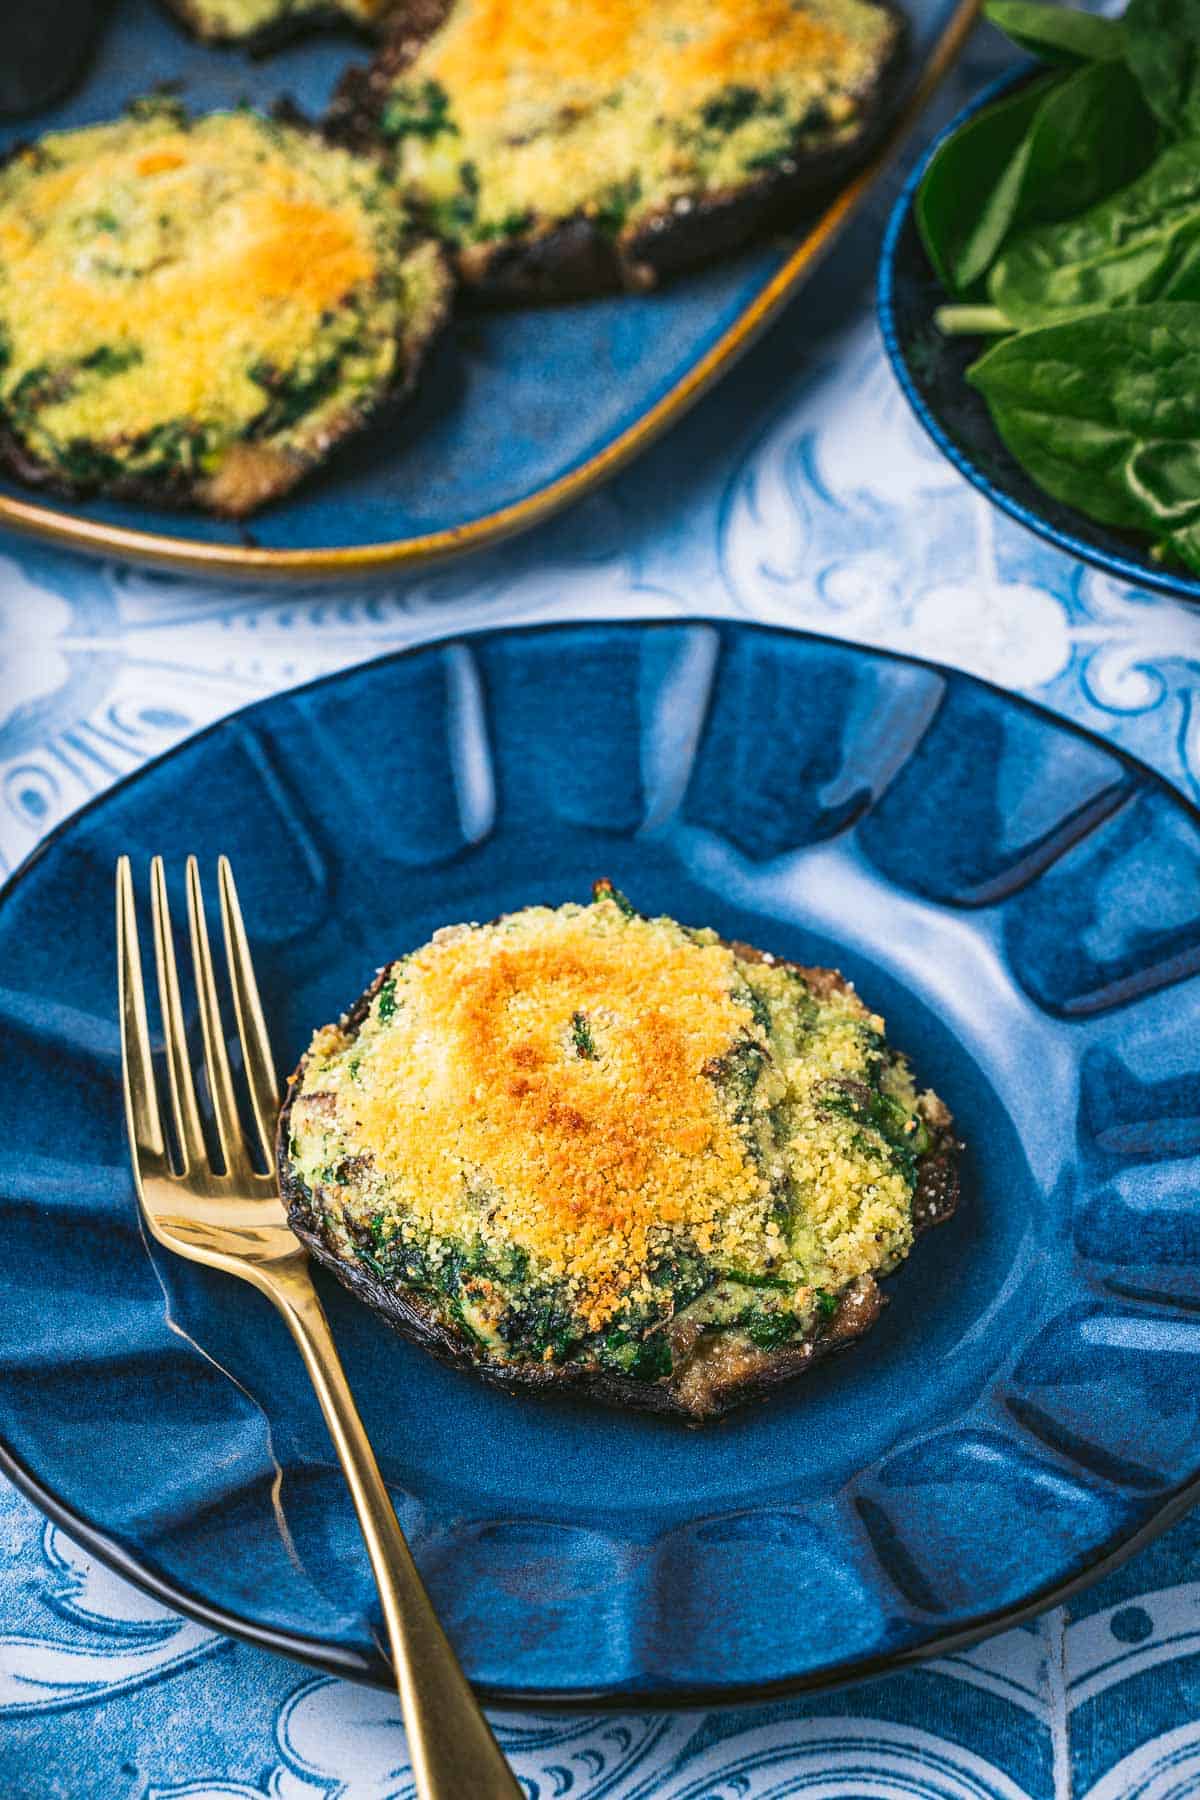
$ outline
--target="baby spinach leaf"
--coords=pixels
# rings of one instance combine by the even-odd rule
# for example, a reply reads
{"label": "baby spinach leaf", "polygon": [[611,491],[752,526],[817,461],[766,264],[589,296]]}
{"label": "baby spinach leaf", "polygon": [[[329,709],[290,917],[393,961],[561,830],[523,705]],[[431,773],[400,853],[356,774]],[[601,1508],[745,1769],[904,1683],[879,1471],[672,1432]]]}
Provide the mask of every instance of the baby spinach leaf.
{"label": "baby spinach leaf", "polygon": [[1194,573],[1200,574],[1200,518],[1168,535],[1155,546],[1155,554],[1159,560],[1178,560]]}
{"label": "baby spinach leaf", "polygon": [[1124,34],[1121,22],[1058,4],[1042,4],[1035,0],[991,0],[984,8],[984,15],[1019,47],[1049,63],[1067,63],[1120,60],[1124,52]]}
{"label": "baby spinach leaf", "polygon": [[1040,103],[1052,83],[1047,77],[1001,100],[974,117],[939,146],[921,183],[916,200],[916,219],[924,246],[937,275],[948,288],[964,294],[985,273],[1010,228],[1016,210],[1028,157],[1028,134]]}
{"label": "baby spinach leaf", "polygon": [[1200,502],[1200,444],[1193,440],[1183,441],[1153,439],[1138,445],[1129,458],[1127,477],[1131,490],[1141,502],[1149,518],[1158,524],[1192,516]]}
{"label": "baby spinach leaf", "polygon": [[992,348],[968,370],[968,379],[985,397],[1000,435],[1031,477],[1047,492],[1104,524],[1153,531],[1159,539],[1200,522],[1200,304],[1174,301],[1093,313],[1012,336]]}
{"label": "baby spinach leaf", "polygon": [[1118,307],[1157,299],[1163,296],[1188,297],[1195,260],[1195,241],[1200,231],[1200,140],[1169,146],[1136,180],[1075,219],[1038,226],[1020,235],[1000,257],[988,278],[992,302],[1017,326],[1041,325],[1083,309]]}
{"label": "baby spinach leaf", "polygon": [[1123,62],[1102,62],[1080,67],[1045,95],[1031,127],[1027,165],[1014,227],[1028,223],[1058,221],[1072,216],[1114,194],[1143,172],[1157,150],[1157,127],[1137,84]]}
{"label": "baby spinach leaf", "polygon": [[1200,234],[1193,235],[1188,233],[1177,246],[1177,253],[1156,298],[1162,300],[1200,300]]}
{"label": "baby spinach leaf", "polygon": [[[1065,219],[1110,195],[1142,172],[1156,147],[1156,126],[1134,79],[1122,62],[1090,62],[1051,82],[1036,83],[1014,97],[1017,102],[1032,96],[1032,106],[1006,112],[992,135],[971,130],[1013,103],[1003,101],[971,122],[943,148],[961,147],[956,157],[935,157],[918,196],[918,216],[933,263],[948,285],[963,293],[984,275],[1008,239],[1023,226]],[[979,169],[970,171],[976,157],[984,160],[997,178],[979,203]],[[941,231],[942,263],[935,254],[925,230],[926,218]],[[1023,121],[1022,135],[1004,162],[1004,140]],[[947,229],[958,216],[959,233]],[[968,200],[975,206],[972,217],[965,212]]]}
{"label": "baby spinach leaf", "polygon": [[1131,0],[1125,15],[1125,56],[1153,111],[1173,136],[1200,136],[1200,0]]}

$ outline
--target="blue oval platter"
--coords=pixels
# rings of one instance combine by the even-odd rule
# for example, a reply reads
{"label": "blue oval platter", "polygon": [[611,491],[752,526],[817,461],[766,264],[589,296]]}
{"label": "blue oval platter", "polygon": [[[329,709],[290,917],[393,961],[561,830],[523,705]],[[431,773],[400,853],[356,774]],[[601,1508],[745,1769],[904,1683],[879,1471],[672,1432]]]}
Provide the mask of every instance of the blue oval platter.
{"label": "blue oval platter", "polygon": [[[296,493],[255,517],[248,528],[194,514],[102,500],[64,506],[0,474],[0,524],[93,552],[215,572],[296,575],[349,575],[451,555],[531,525],[611,473],[682,412],[732,361],[799,285],[878,173],[877,163],[798,223],[789,239],[771,238],[649,294],[613,296],[559,307],[461,314],[436,350],[414,401],[398,418],[361,438]],[[262,108],[289,97],[313,118],[322,116],[345,69],[368,59],[371,46],[347,33],[324,33],[263,59],[199,45],[153,0],[122,0],[109,19],[95,62],[76,94],[33,118],[0,127],[0,153],[35,134],[113,117],[130,99],[166,81],[198,112],[249,100]],[[950,64],[976,12],[977,0],[903,0],[912,25],[912,54],[896,98],[895,129],[901,133]]]}
{"label": "blue oval platter", "polygon": [[931,145],[911,175],[889,218],[882,249],[878,280],[878,308],[884,344],[895,373],[921,425],[961,473],[994,504],[1030,530],[1072,555],[1122,580],[1193,602],[1200,601],[1200,578],[1155,560],[1139,536],[1102,525],[1044,492],[1032,481],[998,434],[983,397],[965,379],[965,371],[985,349],[983,339],[945,336],[934,324],[934,313],[951,298],[935,273],[925,251],[916,222],[915,196],[932,157],[946,138],[1008,90],[1031,77],[1031,64],[989,86],[959,114]]}
{"label": "blue oval platter", "polygon": [[185,853],[233,858],[278,1058],[285,1068],[384,962],[448,922],[585,896],[594,877],[609,874],[638,904],[851,976],[953,1110],[966,1143],[961,1211],[889,1283],[892,1303],[865,1342],[718,1426],[699,1431],[562,1397],[510,1397],[438,1364],[322,1277],[333,1328],[406,1532],[469,1675],[493,1698],[529,1703],[707,1704],[845,1680],[962,1644],[1062,1595],[1193,1501],[1200,1462],[1200,1211],[1200,815],[1155,775],[1053,716],[962,675],[884,653],[758,627],[674,621],[498,631],[396,655],[268,700],[212,728],[108,792],[51,838],[0,894],[4,1082],[0,1088],[0,1433],[3,1467],[87,1546],[184,1613],[346,1674],[385,1681],[372,1583],[346,1490],[287,1330],[252,1289],[151,1248],[139,1226],[123,1131],[112,922],[113,863],[130,852],[144,901],[149,857],[162,851],[180,881]]}

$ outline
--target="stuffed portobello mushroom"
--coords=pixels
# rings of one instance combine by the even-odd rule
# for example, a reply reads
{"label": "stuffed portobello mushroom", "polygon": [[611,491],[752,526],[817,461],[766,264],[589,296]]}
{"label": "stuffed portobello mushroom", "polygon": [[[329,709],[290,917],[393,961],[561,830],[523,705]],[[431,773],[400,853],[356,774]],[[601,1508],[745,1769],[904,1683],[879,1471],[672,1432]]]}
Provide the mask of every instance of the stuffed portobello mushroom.
{"label": "stuffed portobello mushroom", "polygon": [[536,299],[652,284],[663,273],[729,248],[780,215],[787,202],[841,177],[863,153],[884,117],[902,54],[905,27],[889,0],[573,0],[407,0],[391,16],[389,37],[373,68],[347,78],[338,111],[338,126],[356,138],[377,136],[393,148],[400,185],[455,251],[462,279],[487,298]]}
{"label": "stuffed portobello mushroom", "polygon": [[598,883],[592,904],[528,908],[486,925],[454,925],[386,969],[340,1023],[320,1030],[291,1080],[278,1131],[278,1171],[293,1228],[314,1254],[394,1327],[442,1357],[505,1386],[579,1389],[607,1401],[702,1421],[807,1369],[815,1360],[863,1335],[885,1303],[879,1282],[907,1258],[919,1233],[952,1214],[958,1195],[954,1123],[936,1094],[918,1091],[903,1057],[885,1042],[883,1024],[835,971],[794,966],[705,930],[638,914],[608,883]]}
{"label": "stuffed portobello mushroom", "polygon": [[289,489],[414,380],[426,348],[447,314],[453,281],[440,247],[408,231],[379,161],[324,143],[312,130],[242,110],[192,119],[176,104],[154,98],[116,122],[50,135],[17,151],[0,170],[0,460],[20,477],[70,496],[101,492],[241,516]]}

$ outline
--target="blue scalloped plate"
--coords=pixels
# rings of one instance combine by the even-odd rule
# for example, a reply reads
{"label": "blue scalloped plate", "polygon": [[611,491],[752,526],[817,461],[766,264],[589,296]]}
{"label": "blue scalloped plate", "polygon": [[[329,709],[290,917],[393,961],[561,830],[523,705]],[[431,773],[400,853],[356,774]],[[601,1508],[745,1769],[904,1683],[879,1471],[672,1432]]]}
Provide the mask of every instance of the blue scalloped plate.
{"label": "blue scalloped plate", "polygon": [[[721,374],[801,284],[879,173],[879,161],[801,218],[790,235],[767,239],[647,295],[612,296],[562,307],[462,314],[431,358],[416,398],[394,429],[384,426],[356,441],[295,494],[264,510],[247,529],[198,515],[101,500],[65,506],[0,475],[0,524],[85,550],[215,573],[349,575],[448,556],[526,527],[584,492],[641,450]],[[370,46],[344,32],[316,36],[263,60],[198,45],[152,0],[121,0],[79,92],[33,119],[0,127],[0,153],[31,134],[112,117],[133,97],[166,80],[179,80],[184,99],[199,112],[252,98],[261,107],[290,96],[313,118],[322,115],[345,68],[366,59]],[[903,0],[912,24],[912,55],[895,97],[895,133],[905,131],[964,40],[979,0]]]}
{"label": "blue scalloped plate", "polygon": [[1027,63],[989,86],[958,114],[932,144],[911,175],[892,212],[885,233],[878,274],[877,303],[884,344],[898,380],[917,417],[934,442],[967,479],[994,504],[1044,540],[1120,579],[1192,602],[1200,601],[1200,578],[1153,560],[1145,538],[1099,524],[1042,491],[1029,477],[998,434],[983,397],[965,381],[965,371],[985,347],[982,339],[944,336],[933,323],[935,310],[950,298],[927,257],[916,222],[914,196],[937,148],[967,121],[1009,89],[1030,79],[1035,66]]}
{"label": "blue scalloped plate", "polygon": [[840,965],[953,1108],[968,1144],[960,1215],[920,1244],[870,1337],[765,1403],[700,1432],[563,1398],[509,1398],[409,1347],[334,1284],[321,1282],[353,1386],[420,1565],[472,1678],[493,1696],[528,1702],[706,1703],[845,1679],[962,1643],[1064,1593],[1187,1503],[1200,1465],[1200,1099],[1200,816],[1153,774],[1059,720],[962,675],[848,645],[743,625],[598,623],[487,634],[391,657],[249,708],[138,773],[67,824],[0,896],[5,1081],[0,1089],[0,1430],[8,1469],[82,1541],[183,1612],[345,1673],[385,1679],[369,1571],[346,1493],[298,1357],[270,1306],[240,1284],[150,1249],[139,1229],[121,1122],[111,885],[119,851],[143,873],[152,852],[234,858],[279,1059],[287,1065],[383,962],[447,922],[581,895],[608,873],[639,902],[805,961]]}

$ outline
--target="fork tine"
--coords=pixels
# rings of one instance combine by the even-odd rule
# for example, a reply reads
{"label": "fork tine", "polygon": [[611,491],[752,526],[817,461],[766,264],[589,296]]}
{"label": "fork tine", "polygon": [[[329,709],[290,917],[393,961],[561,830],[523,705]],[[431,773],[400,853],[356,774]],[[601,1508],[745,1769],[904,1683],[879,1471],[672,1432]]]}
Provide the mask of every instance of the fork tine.
{"label": "fork tine", "polygon": [[116,879],[119,1005],[121,1030],[123,1081],[128,1133],[137,1176],[166,1174],[168,1166],[158,1102],[145,1000],[130,858],[123,855],[117,860]]}
{"label": "fork tine", "polygon": [[275,1126],[278,1112],[279,1094],[276,1073],[233,873],[228,859],[222,855],[217,862],[224,938],[243,1058],[260,1144],[269,1169],[273,1165]]}
{"label": "fork tine", "polygon": [[192,1075],[177,970],[163,860],[157,855],[151,862],[151,883],[156,962],[161,1009],[166,1043],[172,1113],[182,1159],[182,1175],[192,1168],[205,1167],[209,1160],[200,1118]]}
{"label": "fork tine", "polygon": [[197,861],[193,855],[187,858],[187,882],[190,935],[200,1009],[206,1066],[217,1134],[227,1173],[245,1177],[253,1173],[247,1156],[234,1093],[216,987]]}

